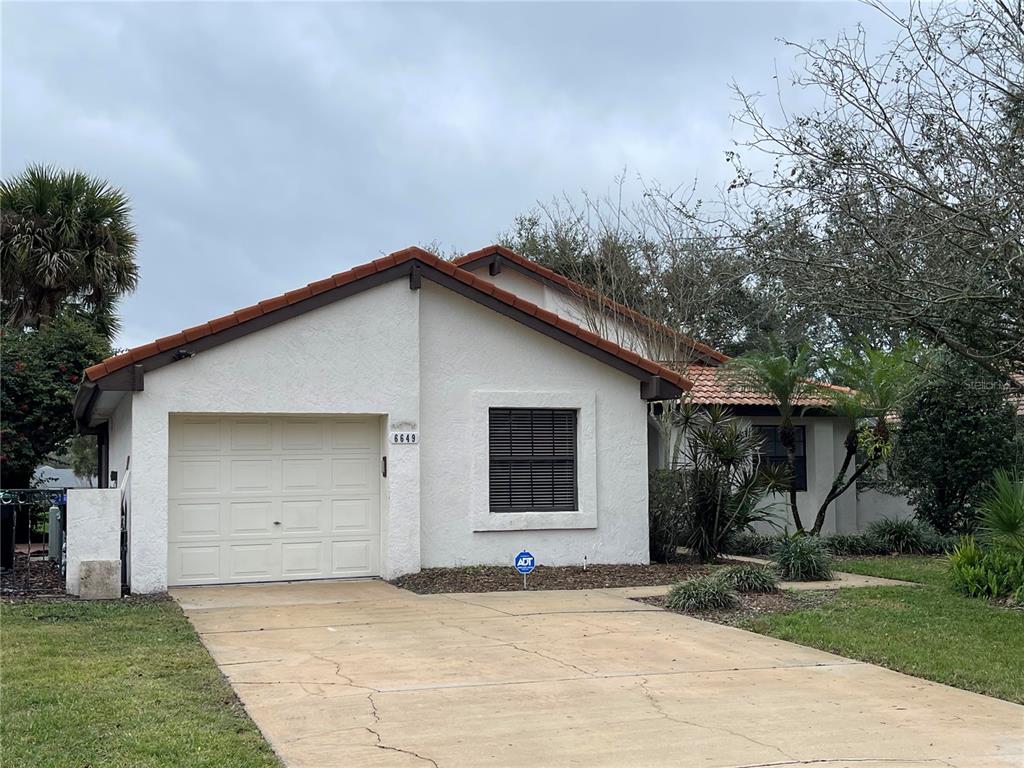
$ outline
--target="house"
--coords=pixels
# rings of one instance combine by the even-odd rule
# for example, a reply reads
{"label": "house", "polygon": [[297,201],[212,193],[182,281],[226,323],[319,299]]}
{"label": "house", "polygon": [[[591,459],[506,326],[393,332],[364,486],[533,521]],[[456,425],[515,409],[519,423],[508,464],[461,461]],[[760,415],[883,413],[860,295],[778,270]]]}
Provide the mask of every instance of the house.
{"label": "house", "polygon": [[650,401],[679,398],[690,385],[684,376],[595,334],[527,297],[498,287],[490,275],[463,269],[417,248],[410,248],[104,360],[86,371],[74,408],[79,429],[98,434],[101,486],[118,485],[127,497],[127,579],[133,592],[154,592],[173,585],[367,576],[393,577],[425,567],[510,562],[525,547],[544,564],[647,562],[647,406]]}
{"label": "house", "polygon": [[[525,547],[545,565],[648,562],[648,466],[658,436],[648,419],[651,403],[677,401],[694,386],[674,349],[685,347],[687,365],[719,367],[726,356],[609,301],[598,300],[581,286],[496,245],[449,262],[412,247],[109,358],[86,370],[73,410],[79,429],[99,437],[99,486],[121,488],[127,581],[133,592],[155,592],[176,585],[399,575],[426,567],[508,563]],[[837,438],[827,419],[808,413],[808,471],[815,485],[832,469],[815,466]],[[750,416],[770,423],[768,410]]]}

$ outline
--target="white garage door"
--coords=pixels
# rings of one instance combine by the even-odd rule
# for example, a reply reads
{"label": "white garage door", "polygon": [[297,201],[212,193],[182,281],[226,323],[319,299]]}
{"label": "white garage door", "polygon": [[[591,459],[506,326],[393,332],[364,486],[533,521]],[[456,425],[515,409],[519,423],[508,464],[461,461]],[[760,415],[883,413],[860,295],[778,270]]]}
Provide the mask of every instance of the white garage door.
{"label": "white garage door", "polygon": [[380,546],[380,475],[381,435],[379,418],[370,416],[320,418],[244,416],[221,417],[173,416],[170,427],[169,506],[169,583],[174,585],[369,576],[379,574]]}

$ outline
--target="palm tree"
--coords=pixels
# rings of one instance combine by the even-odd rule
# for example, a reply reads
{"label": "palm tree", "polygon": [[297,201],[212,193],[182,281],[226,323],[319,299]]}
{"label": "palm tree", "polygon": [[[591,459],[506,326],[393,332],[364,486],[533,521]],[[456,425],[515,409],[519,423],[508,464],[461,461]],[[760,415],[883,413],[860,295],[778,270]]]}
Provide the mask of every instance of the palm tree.
{"label": "palm tree", "polygon": [[116,330],[115,304],[119,298],[135,290],[139,273],[135,258],[137,238],[132,225],[130,203],[125,193],[102,180],[78,171],[59,170],[51,166],[32,165],[18,175],[0,182],[0,271],[3,324],[12,327],[39,327],[71,304],[95,319],[98,325],[110,338]]}
{"label": "palm tree", "polygon": [[797,492],[792,481],[795,475],[796,453],[796,434],[793,421],[798,402],[801,398],[819,393],[820,385],[812,379],[819,366],[807,343],[791,349],[784,349],[776,337],[770,337],[768,350],[749,352],[728,362],[726,366],[726,376],[737,388],[762,393],[772,398],[780,414],[779,440],[787,452],[787,465],[790,481],[788,485],[790,512],[797,531],[803,533],[804,529],[797,505]]}
{"label": "palm tree", "polygon": [[[917,342],[909,342],[899,347],[887,350],[873,348],[867,339],[859,338],[854,346],[845,349],[828,363],[832,379],[845,383],[845,387],[822,387],[818,392],[830,402],[829,409],[850,424],[844,443],[846,454],[841,467],[817,513],[811,533],[818,534],[823,526],[829,505],[851,487],[868,469],[889,456],[893,445],[888,420],[897,412],[911,392],[919,376],[924,353]],[[862,453],[862,460],[848,478],[847,473],[858,453]]]}

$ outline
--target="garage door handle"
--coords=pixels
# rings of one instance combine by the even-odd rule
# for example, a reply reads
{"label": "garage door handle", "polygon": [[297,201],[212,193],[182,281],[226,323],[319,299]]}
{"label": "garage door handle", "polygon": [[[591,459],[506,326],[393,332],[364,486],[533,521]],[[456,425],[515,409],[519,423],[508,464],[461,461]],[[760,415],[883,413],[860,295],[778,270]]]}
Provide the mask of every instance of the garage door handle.
{"label": "garage door handle", "polygon": [[281,525],[281,522],[279,521],[274,521],[273,524],[276,525]]}

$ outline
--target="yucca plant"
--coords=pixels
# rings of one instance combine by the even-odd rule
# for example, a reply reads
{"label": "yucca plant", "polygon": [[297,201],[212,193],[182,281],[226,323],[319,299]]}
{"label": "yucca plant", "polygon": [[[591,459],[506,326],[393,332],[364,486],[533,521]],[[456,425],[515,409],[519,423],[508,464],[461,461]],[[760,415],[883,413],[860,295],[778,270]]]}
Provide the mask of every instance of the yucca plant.
{"label": "yucca plant", "polygon": [[751,529],[755,522],[774,522],[775,516],[770,505],[762,505],[767,494],[783,486],[784,480],[779,469],[755,467],[754,458],[760,445],[760,437],[752,430],[743,426],[727,410],[715,408],[702,412],[691,421],[685,446],[678,460],[683,474],[684,500],[684,531],[682,542],[703,562],[710,562],[717,558],[737,532]]}
{"label": "yucca plant", "polygon": [[1000,469],[996,471],[979,506],[980,518],[979,527],[984,539],[997,547],[1002,547],[1024,554],[1024,476]]}

